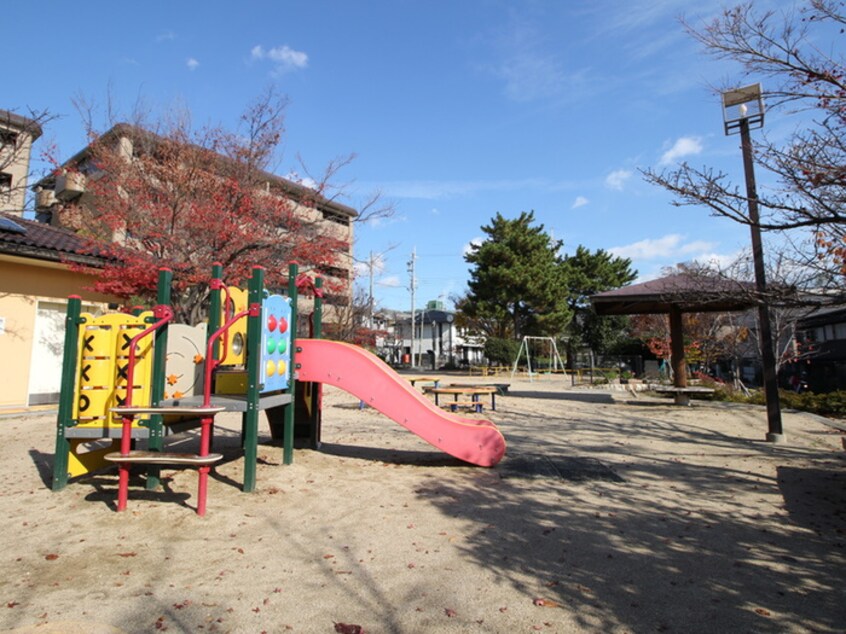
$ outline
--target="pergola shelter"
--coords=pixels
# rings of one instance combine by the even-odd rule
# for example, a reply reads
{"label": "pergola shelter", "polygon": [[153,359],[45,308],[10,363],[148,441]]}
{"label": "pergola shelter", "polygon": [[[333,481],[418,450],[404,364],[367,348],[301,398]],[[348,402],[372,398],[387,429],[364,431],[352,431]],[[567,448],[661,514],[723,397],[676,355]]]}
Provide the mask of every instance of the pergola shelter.
{"label": "pergola shelter", "polygon": [[597,314],[602,315],[668,314],[670,327],[671,365],[674,383],[670,390],[674,395],[676,404],[688,405],[690,394],[698,390],[688,386],[683,335],[682,314],[689,313],[744,311],[755,306],[751,293],[755,287],[749,284],[714,276],[685,273],[678,273],[646,282],[628,286],[591,296],[591,302]]}

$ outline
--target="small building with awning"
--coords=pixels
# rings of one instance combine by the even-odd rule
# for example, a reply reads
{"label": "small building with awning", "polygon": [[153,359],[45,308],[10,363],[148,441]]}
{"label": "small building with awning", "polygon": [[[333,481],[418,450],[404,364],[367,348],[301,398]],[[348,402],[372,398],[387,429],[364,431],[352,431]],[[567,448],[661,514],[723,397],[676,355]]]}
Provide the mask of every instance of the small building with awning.
{"label": "small building with awning", "polygon": [[105,259],[91,242],[69,231],[6,213],[0,213],[0,359],[0,412],[57,403],[60,392],[67,297],[75,294],[82,298],[85,312],[97,314],[119,299],[92,291],[97,269],[103,266]]}

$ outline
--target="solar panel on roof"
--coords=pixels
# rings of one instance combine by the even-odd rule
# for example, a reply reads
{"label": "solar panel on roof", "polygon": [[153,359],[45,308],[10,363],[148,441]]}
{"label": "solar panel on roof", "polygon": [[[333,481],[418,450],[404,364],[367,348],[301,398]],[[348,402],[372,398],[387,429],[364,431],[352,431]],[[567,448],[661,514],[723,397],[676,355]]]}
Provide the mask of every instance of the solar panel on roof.
{"label": "solar panel on roof", "polygon": [[5,217],[0,216],[0,231],[5,231],[10,233],[25,234],[27,230],[17,223]]}

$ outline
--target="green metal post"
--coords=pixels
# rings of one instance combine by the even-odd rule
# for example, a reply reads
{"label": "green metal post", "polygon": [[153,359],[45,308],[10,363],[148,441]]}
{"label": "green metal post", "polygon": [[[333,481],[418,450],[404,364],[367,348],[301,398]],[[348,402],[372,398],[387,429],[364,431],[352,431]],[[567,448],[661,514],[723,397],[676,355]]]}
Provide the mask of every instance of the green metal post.
{"label": "green metal post", "polygon": [[[260,311],[252,311],[247,318],[247,377],[246,410],[244,417],[244,476],[243,491],[250,492],[255,489],[256,481],[259,403],[261,386],[260,382],[261,374],[260,362],[261,356],[260,348],[262,327]],[[264,289],[264,269],[260,267],[254,267],[249,281],[248,292],[248,303],[250,308],[262,304]]]}
{"label": "green metal post", "polygon": [[[210,291],[207,337],[210,337],[213,333],[217,331],[221,324],[221,310],[222,306],[221,297],[221,291],[215,289],[213,285]],[[222,280],[223,268],[221,264],[215,263],[212,268],[212,280]],[[219,359],[220,343],[219,339],[213,344],[212,355],[213,359]]]}
{"label": "green metal post", "polygon": [[[311,416],[309,422],[309,447],[314,450],[319,449],[321,437],[322,418],[322,414],[321,410],[323,383],[313,383],[311,391]],[[315,291],[313,321],[313,326],[314,338],[318,339],[322,339],[323,305],[323,299],[321,290],[323,286],[323,278],[317,276],[314,281]]]}
{"label": "green metal post", "polygon": [[60,399],[58,408],[55,452],[54,456],[52,490],[57,491],[65,487],[68,480],[68,465],[70,446],[66,436],[66,429],[74,423],[71,419],[76,392],[78,364],[78,348],[81,305],[81,298],[77,296],[69,296],[65,325],[65,332]]}
{"label": "green metal post", "polygon": [[315,288],[314,309],[313,319],[314,337],[316,339],[322,339],[323,304],[323,300],[321,290],[323,286],[323,278],[319,277],[316,277],[314,283]]}
{"label": "green metal post", "polygon": [[[159,406],[164,397],[168,335],[168,323],[155,332],[152,373],[152,382],[150,390],[151,398],[151,405],[155,407]],[[173,275],[172,270],[162,267],[159,271],[157,291],[157,306],[170,306]],[[151,416],[147,425],[149,431],[148,450],[160,452],[163,450],[163,420],[161,415],[157,414]],[[147,477],[145,485],[146,490],[154,490],[159,487],[161,466],[157,465],[147,465]]]}
{"label": "green metal post", "polygon": [[296,366],[296,340],[298,332],[298,312],[297,308],[298,296],[296,282],[298,274],[298,264],[292,261],[289,265],[288,282],[288,294],[291,306],[291,354],[290,365],[291,369],[290,382],[288,389],[291,396],[291,402],[285,406],[283,424],[283,464],[288,465],[293,463],[294,428],[295,418],[296,386],[295,372]]}
{"label": "green metal post", "polygon": [[[218,330],[225,318],[222,314],[222,302],[223,292],[219,287],[223,282],[223,266],[219,263],[214,263],[212,267],[212,280],[210,284],[209,299],[209,308],[206,333],[207,337],[206,343],[209,337]],[[218,338],[212,346],[211,359],[204,360],[204,363],[208,363],[213,362],[219,358],[221,342]],[[213,446],[214,440],[213,425],[212,423],[211,434],[211,442]],[[214,395],[214,384],[210,387]],[[214,382],[215,378],[213,375],[210,381]],[[212,448],[210,445],[209,449],[211,452]]]}

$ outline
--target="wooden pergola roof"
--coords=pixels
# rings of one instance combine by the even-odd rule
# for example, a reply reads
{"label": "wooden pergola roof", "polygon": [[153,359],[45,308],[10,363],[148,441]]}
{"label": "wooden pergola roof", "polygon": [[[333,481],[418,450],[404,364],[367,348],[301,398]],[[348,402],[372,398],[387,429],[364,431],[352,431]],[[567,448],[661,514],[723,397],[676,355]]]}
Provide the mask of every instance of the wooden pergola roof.
{"label": "wooden pergola roof", "polygon": [[755,306],[753,298],[754,285],[719,277],[684,273],[675,274],[591,296],[591,303],[599,315],[667,314],[677,310],[681,312],[729,312],[746,310]]}
{"label": "wooden pergola roof", "polygon": [[669,314],[671,357],[672,370],[676,404],[689,404],[689,393],[698,388],[688,388],[683,335],[682,313],[719,312],[743,311],[755,306],[754,295],[754,285],[715,276],[687,272],[675,274],[591,296],[591,302],[598,315],[663,314]]}

